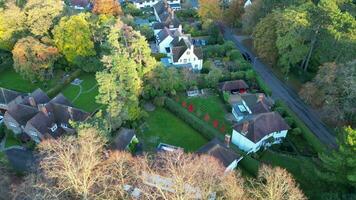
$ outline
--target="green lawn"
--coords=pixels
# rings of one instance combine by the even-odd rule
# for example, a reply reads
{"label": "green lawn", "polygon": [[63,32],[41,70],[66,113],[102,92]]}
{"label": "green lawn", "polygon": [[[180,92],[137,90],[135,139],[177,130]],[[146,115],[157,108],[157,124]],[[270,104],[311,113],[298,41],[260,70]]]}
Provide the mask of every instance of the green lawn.
{"label": "green lawn", "polygon": [[179,103],[186,102],[187,106],[192,105],[194,111],[193,111],[195,115],[202,119],[204,119],[204,118],[207,113],[210,117],[210,120],[206,123],[210,123],[213,127],[213,121],[216,120],[219,122],[219,129],[220,131],[222,127],[225,127],[225,133],[231,134],[232,128],[232,124],[228,121],[225,119],[225,115],[231,111],[227,111],[222,101],[218,95],[217,94],[213,94],[209,96],[205,97],[187,97],[186,94],[182,94],[178,96],[179,100]]}
{"label": "green lawn", "polygon": [[143,144],[144,151],[154,151],[159,143],[165,143],[181,147],[185,149],[185,151],[191,152],[196,150],[208,142],[205,138],[192,128],[181,120],[165,109],[163,108],[156,108],[156,111],[150,112],[142,131],[138,133],[138,138]]}
{"label": "green lawn", "polygon": [[31,81],[25,80],[17,73],[13,70],[15,69],[10,68],[10,69],[5,70],[0,73],[0,87],[3,87],[9,89],[27,93],[31,92],[38,88],[40,88],[45,91],[46,91],[55,86],[60,80],[64,72],[60,71],[56,71],[55,73],[55,77],[48,81],[33,83]]}
{"label": "green lawn", "polygon": [[75,106],[84,110],[88,112],[92,112],[96,110],[100,105],[95,102],[95,97],[97,96],[98,92],[96,79],[94,74],[86,73],[82,73],[78,78],[82,80],[81,86],[72,85],[70,84],[63,89],[62,91],[63,95],[67,97]]}

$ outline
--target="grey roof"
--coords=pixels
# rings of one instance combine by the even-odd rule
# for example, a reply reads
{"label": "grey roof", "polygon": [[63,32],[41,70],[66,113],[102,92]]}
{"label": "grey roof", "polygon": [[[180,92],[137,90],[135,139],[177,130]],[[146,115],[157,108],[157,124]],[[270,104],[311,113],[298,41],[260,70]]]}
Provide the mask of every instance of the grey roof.
{"label": "grey roof", "polygon": [[[172,44],[173,48],[172,49],[173,61],[176,62],[177,62],[187,49],[193,46],[190,41],[189,38],[184,39],[182,38],[174,39],[171,44]],[[203,57],[202,47],[193,47],[193,53],[199,58],[197,59],[202,59]]]}
{"label": "grey roof", "polygon": [[255,115],[254,115],[250,118],[243,120],[234,126],[234,130],[235,130],[240,133],[244,134],[244,136],[253,142],[256,143],[262,139],[262,138],[271,133],[285,130],[289,130],[290,128],[289,126],[279,114],[275,112],[269,112],[267,113],[263,113]]}
{"label": "grey roof", "polygon": [[116,134],[116,136],[114,140],[113,148],[116,150],[125,150],[126,148],[130,143],[132,139],[135,135],[135,131],[133,129],[121,128],[120,129]]}
{"label": "grey roof", "polygon": [[179,59],[184,53],[187,49],[187,47],[185,46],[176,46],[178,47],[173,47],[172,50],[173,60],[174,62],[178,62]]}
{"label": "grey roof", "polygon": [[219,139],[215,138],[200,148],[197,152],[197,153],[202,154],[207,154],[212,156],[219,160],[225,167],[228,167],[233,161],[238,160],[242,157],[234,151],[226,147],[226,145],[222,143]]}
{"label": "grey roof", "polygon": [[199,59],[203,59],[203,51],[201,47],[196,47],[195,45],[194,49],[194,53],[198,58]]}
{"label": "grey roof", "polygon": [[21,93],[16,91],[15,91],[0,87],[0,104],[4,104],[6,105],[16,98],[17,97],[24,94]]}
{"label": "grey roof", "polygon": [[161,42],[166,38],[169,36],[172,36],[172,34],[170,30],[168,28],[164,27],[162,30],[157,33],[157,36],[160,42]]}
{"label": "grey roof", "polygon": [[50,100],[50,103],[53,103],[60,104],[73,107],[73,104],[61,93],[60,92],[57,96]]}
{"label": "grey roof", "polygon": [[46,103],[50,101],[50,99],[44,91],[43,91],[39,88],[38,88],[29,95],[30,96],[34,98],[37,104],[41,104]]}

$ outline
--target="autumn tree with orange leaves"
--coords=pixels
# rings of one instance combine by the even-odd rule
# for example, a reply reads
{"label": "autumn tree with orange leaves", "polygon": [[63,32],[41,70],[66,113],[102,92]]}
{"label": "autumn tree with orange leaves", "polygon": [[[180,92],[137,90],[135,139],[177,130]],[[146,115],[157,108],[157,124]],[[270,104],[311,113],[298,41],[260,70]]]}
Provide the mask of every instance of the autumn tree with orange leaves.
{"label": "autumn tree with orange leaves", "polygon": [[29,36],[19,40],[15,45],[12,51],[15,71],[21,74],[25,79],[32,80],[40,80],[42,81],[49,78],[52,74],[53,68],[54,63],[59,56],[59,53],[57,48],[42,43],[35,38]]}
{"label": "autumn tree with orange leaves", "polygon": [[121,7],[118,1],[116,0],[94,0],[94,2],[93,13],[98,14],[112,15],[115,16],[123,14]]}

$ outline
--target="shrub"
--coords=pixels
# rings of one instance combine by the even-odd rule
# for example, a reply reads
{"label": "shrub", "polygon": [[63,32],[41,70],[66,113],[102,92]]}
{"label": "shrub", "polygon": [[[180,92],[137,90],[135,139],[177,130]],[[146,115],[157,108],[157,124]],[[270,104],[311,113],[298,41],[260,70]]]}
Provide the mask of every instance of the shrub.
{"label": "shrub", "polygon": [[161,97],[163,96],[159,97],[155,97],[153,101],[154,105],[159,106],[163,106],[164,105],[165,97]]}
{"label": "shrub", "polygon": [[272,91],[265,83],[261,78],[260,76],[256,76],[256,81],[261,91],[262,91],[266,94],[270,96],[272,95]]}
{"label": "shrub", "polygon": [[151,56],[152,56],[158,61],[162,60],[161,59],[166,57],[166,54],[160,53],[152,53]]}
{"label": "shrub", "polygon": [[293,128],[295,127],[295,122],[293,118],[291,117],[286,117],[285,120],[290,127]]}
{"label": "shrub", "polygon": [[245,72],[243,71],[239,71],[231,73],[231,79],[243,79],[245,76]]}
{"label": "shrub", "polygon": [[281,116],[285,116],[286,112],[284,108],[280,107],[276,107],[274,110],[278,112]]}
{"label": "shrub", "polygon": [[255,71],[251,69],[249,71],[248,69],[245,73],[245,77],[247,80],[252,81],[256,80],[256,76],[257,78]]}
{"label": "shrub", "polygon": [[297,127],[297,128],[292,129],[291,133],[292,131],[292,134],[297,135],[301,135],[302,131],[301,129]]}
{"label": "shrub", "polygon": [[56,95],[66,86],[70,83],[81,74],[81,70],[79,69],[77,69],[77,70],[73,72],[70,76],[65,79],[63,83],[60,83],[58,84],[54,87],[47,91],[47,95],[50,97],[54,97]]}

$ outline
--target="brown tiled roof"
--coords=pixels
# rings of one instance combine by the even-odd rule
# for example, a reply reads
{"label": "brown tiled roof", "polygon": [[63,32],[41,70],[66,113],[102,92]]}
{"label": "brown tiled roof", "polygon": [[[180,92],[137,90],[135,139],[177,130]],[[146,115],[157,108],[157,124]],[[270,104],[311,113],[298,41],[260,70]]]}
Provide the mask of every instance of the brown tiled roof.
{"label": "brown tiled roof", "polygon": [[21,125],[26,125],[27,121],[29,120],[38,113],[38,111],[37,109],[26,105],[20,104],[14,103],[16,102],[10,102],[12,103],[8,104],[8,108],[7,113]]}
{"label": "brown tiled roof", "polygon": [[256,143],[262,139],[262,138],[271,133],[285,130],[289,130],[290,128],[286,122],[284,120],[278,113],[274,112],[269,112],[267,113],[263,113],[255,115],[248,119],[244,120],[240,122],[234,126],[234,130],[245,135],[245,137],[252,141],[252,142]]}
{"label": "brown tiled roof", "polygon": [[16,98],[17,97],[24,94],[22,94],[22,93],[11,90],[4,88],[0,87],[0,104],[4,104],[6,105]]}
{"label": "brown tiled roof", "polygon": [[131,129],[124,128],[120,128],[120,129],[116,134],[116,136],[114,140],[113,147],[116,150],[125,150],[127,146],[128,145],[129,145],[132,139],[135,135],[135,130]]}
{"label": "brown tiled roof", "polygon": [[252,106],[251,105],[251,109],[250,107],[252,113],[255,114],[270,112],[271,111],[269,106],[263,101],[258,101],[257,103]]}
{"label": "brown tiled roof", "polygon": [[73,106],[73,104],[61,93],[60,92],[57,96],[50,100],[50,103],[54,103],[68,106]]}
{"label": "brown tiled roof", "polygon": [[245,81],[241,80],[235,80],[233,81],[228,81],[220,83],[219,84],[219,89],[223,91],[228,91],[242,89],[247,89],[248,87],[248,86]]}
{"label": "brown tiled roof", "polygon": [[241,156],[234,151],[226,147],[226,145],[224,144],[216,138],[215,138],[200,148],[197,152],[199,154],[207,154],[212,156],[219,160],[225,167],[228,167],[232,162],[241,158]]}

